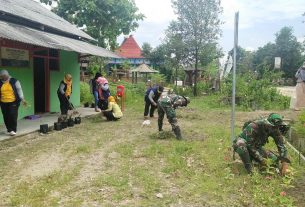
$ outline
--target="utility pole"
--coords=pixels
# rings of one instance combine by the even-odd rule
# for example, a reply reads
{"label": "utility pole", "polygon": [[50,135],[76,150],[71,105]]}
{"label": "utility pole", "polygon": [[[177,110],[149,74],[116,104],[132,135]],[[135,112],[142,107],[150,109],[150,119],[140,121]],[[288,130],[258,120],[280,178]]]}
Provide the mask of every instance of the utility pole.
{"label": "utility pole", "polygon": [[232,95],[232,103],[231,120],[231,142],[232,144],[235,137],[235,105],[236,87],[236,57],[238,42],[238,26],[239,16],[239,12],[237,12],[235,13],[234,38],[234,45],[233,70],[233,78]]}

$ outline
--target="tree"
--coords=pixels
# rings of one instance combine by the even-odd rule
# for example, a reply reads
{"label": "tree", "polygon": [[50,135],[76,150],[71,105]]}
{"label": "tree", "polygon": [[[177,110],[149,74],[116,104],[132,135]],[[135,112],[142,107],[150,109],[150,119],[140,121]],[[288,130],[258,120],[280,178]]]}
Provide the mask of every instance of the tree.
{"label": "tree", "polygon": [[[254,53],[250,51],[247,51],[243,48],[239,46],[237,48],[236,58],[237,70],[238,73],[244,73],[250,70],[253,71],[254,67],[253,68],[253,63]],[[233,49],[227,54],[232,57],[233,57],[234,49]]]}
{"label": "tree", "polygon": [[149,59],[152,51],[153,49],[151,45],[149,43],[145,42],[144,44],[143,42],[142,49],[142,56],[144,56],[144,57]]}
{"label": "tree", "polygon": [[200,55],[204,50],[206,46],[215,42],[219,38],[220,34],[220,27],[221,21],[219,20],[219,16],[222,11],[220,4],[220,0],[172,0],[172,5],[177,16],[177,20],[172,22],[169,27],[168,32],[174,36],[178,36],[180,37],[185,49],[182,56],[185,63],[195,66],[195,70],[194,95],[197,96],[197,86],[198,66],[203,62],[200,62]]}
{"label": "tree", "polygon": [[294,75],[299,66],[301,65],[302,61],[302,47],[301,43],[298,42],[296,37],[293,35],[293,31],[292,27],[283,27],[276,35],[275,43],[276,45],[276,50],[275,54],[277,57],[281,57],[282,61],[281,68],[283,70],[285,79],[286,78],[294,78]]}
{"label": "tree", "polygon": [[[65,19],[71,23],[76,25],[81,28],[90,35],[98,41],[98,45],[102,47],[110,47],[113,51],[117,46],[116,40],[119,35],[124,34],[126,35],[135,30],[139,26],[137,22],[144,19],[144,15],[138,12],[138,9],[135,4],[134,0],[63,0],[57,0],[58,4],[56,8],[53,9],[54,12]],[[52,2],[49,0],[40,0],[41,2],[46,3]]]}
{"label": "tree", "polygon": [[266,69],[270,70],[274,68],[274,59],[276,51],[276,46],[274,43],[270,43],[270,42],[268,43],[262,47],[259,47],[254,56],[253,60],[253,64],[255,69],[258,73],[262,75],[263,74],[265,69]]}
{"label": "tree", "polygon": [[264,46],[259,48],[256,52],[253,58],[253,64],[256,71],[261,75],[264,73],[264,70],[274,70],[274,63],[275,57],[281,57],[281,70],[284,72],[283,77],[286,78],[294,78],[294,75],[297,69],[301,64],[303,59],[302,54],[302,44],[298,42],[296,37],[293,34],[293,29],[290,27],[283,27],[280,31],[275,34],[276,38],[274,43],[269,43]]}

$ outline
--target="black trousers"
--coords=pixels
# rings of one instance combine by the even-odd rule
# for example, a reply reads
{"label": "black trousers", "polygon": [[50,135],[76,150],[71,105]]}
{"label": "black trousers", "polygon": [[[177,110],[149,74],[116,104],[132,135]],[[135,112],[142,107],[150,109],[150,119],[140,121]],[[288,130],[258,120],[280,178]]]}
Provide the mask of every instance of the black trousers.
{"label": "black trousers", "polygon": [[149,113],[151,118],[152,117],[154,116],[154,112],[157,107],[153,105],[150,101],[151,100],[146,100],[145,98],[145,105],[144,112],[144,116],[148,116]]}
{"label": "black trousers", "polygon": [[59,102],[60,100],[60,105],[61,115],[67,115],[69,108],[70,110],[70,106],[69,99],[64,95],[58,94]]}
{"label": "black trousers", "polygon": [[119,119],[117,117],[116,119],[113,115],[112,111],[104,111],[103,114],[107,119],[109,121],[115,121]]}
{"label": "black trousers", "polygon": [[12,131],[17,132],[17,126],[18,112],[19,104],[15,103],[17,102],[13,102],[11,103],[1,103],[1,109],[3,116],[4,122],[7,129],[7,132],[11,132]]}
{"label": "black trousers", "polygon": [[108,101],[106,100],[99,100],[98,103],[98,107],[102,110],[106,110],[108,107]]}

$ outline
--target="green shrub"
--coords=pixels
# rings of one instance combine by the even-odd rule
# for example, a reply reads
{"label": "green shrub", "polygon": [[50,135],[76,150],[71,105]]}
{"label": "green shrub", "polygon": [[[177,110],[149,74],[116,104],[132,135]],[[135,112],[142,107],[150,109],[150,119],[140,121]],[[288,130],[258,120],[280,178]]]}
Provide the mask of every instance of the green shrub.
{"label": "green shrub", "polygon": [[298,116],[297,122],[294,125],[294,127],[297,133],[300,137],[305,137],[305,112],[301,112]]}
{"label": "green shrub", "polygon": [[137,102],[142,101],[143,103],[144,99],[144,96],[146,91],[146,87],[144,82],[140,82],[136,84],[133,84],[129,82],[121,81],[120,82],[112,83],[110,83],[110,89],[111,95],[116,95],[116,89],[118,85],[123,85],[125,88],[126,100],[126,104],[131,104],[131,105]]}
{"label": "green shrub", "polygon": [[87,103],[92,103],[94,101],[93,98],[93,97],[90,91],[90,87],[88,83],[84,82],[81,82],[80,85],[80,101],[82,104]]}
{"label": "green shrub", "polygon": [[[245,109],[267,109],[265,110],[274,109],[285,109],[289,107],[290,102],[290,98],[285,96],[281,95],[274,86],[277,84],[273,81],[279,79],[281,74],[270,71],[266,71],[261,78],[258,79],[255,73],[248,72],[246,73],[237,75],[236,80],[236,103],[240,106]],[[228,77],[222,84],[221,89],[221,95],[223,100],[232,97],[232,77]]]}

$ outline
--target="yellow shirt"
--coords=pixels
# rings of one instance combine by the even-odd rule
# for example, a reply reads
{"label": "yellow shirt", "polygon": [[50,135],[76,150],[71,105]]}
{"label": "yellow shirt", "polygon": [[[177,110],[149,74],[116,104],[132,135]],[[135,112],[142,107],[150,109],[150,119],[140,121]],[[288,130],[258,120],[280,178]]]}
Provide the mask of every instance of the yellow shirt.
{"label": "yellow shirt", "polygon": [[105,111],[112,111],[113,115],[115,118],[119,118],[123,117],[123,114],[119,106],[116,102],[109,102],[108,105],[108,109]]}
{"label": "yellow shirt", "polygon": [[16,100],[16,99],[13,88],[9,82],[7,81],[5,84],[4,82],[1,88],[1,102],[5,103],[9,103],[17,101]]}

